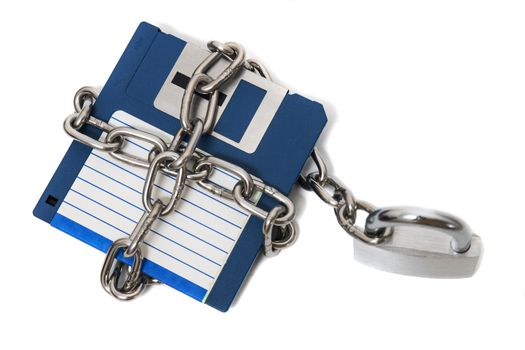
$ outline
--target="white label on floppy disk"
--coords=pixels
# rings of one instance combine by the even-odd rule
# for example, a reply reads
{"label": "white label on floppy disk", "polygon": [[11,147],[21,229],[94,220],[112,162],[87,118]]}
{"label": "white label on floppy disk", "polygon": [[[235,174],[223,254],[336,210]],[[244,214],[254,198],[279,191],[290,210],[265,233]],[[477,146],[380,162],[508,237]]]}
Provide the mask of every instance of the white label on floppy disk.
{"label": "white label on floppy disk", "polygon": [[[217,124],[239,84],[243,80],[265,91],[265,95],[257,108],[240,141],[233,140],[215,131],[210,135],[247,153],[255,152],[267,129],[286,95],[288,90],[252,72],[242,68],[238,73],[220,88],[220,92],[225,95],[225,99],[218,109]],[[174,117],[179,119],[182,98],[185,90],[181,87],[173,83],[174,78],[178,73],[190,78],[198,65],[211,53],[193,44],[187,43],[159,92],[154,102],[154,107]],[[203,118],[206,112],[207,102],[197,95],[194,99],[196,117]],[[230,62],[223,58],[212,66],[207,73],[213,77],[217,76]]]}
{"label": "white label on floppy disk", "polygon": [[[248,220],[250,215],[237,205],[204,191],[193,182],[188,181],[176,211],[156,221],[145,240],[143,251],[145,258],[197,285],[209,292],[233,249]],[[112,158],[109,154],[93,149],[59,209],[58,213],[99,234],[113,241],[120,238],[126,237],[130,234],[143,213],[141,194],[147,169],[131,166]],[[108,122],[115,126],[128,126],[149,132],[159,136],[169,144],[172,136],[129,114],[122,111],[116,111]],[[124,148],[127,153],[146,159],[151,145],[141,141],[131,140],[126,142]],[[234,176],[217,168],[212,174],[210,180],[230,190],[238,180]],[[155,190],[159,198],[168,197],[173,187],[174,179],[164,175],[159,175]]]}

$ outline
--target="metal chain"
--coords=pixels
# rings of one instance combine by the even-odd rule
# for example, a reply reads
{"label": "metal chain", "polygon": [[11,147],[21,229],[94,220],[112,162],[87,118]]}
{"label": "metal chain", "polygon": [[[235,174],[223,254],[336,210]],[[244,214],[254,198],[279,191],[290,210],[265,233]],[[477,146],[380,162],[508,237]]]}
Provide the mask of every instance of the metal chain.
{"label": "metal chain", "polygon": [[[169,144],[155,134],[127,127],[115,127],[91,115],[92,110],[97,98],[97,92],[91,87],[83,87],[75,94],[74,101],[75,112],[64,120],[64,129],[74,139],[94,149],[105,152],[121,162],[148,169],[142,193],[144,213],[129,237],[116,240],[109,248],[100,275],[102,285],[107,292],[120,300],[129,300],[140,294],[147,285],[158,282],[142,273],[143,256],[142,247],[152,225],[161,217],[172,213],[181,199],[187,181],[192,181],[209,193],[234,202],[249,213],[263,220],[262,231],[264,239],[263,251],[266,256],[274,256],[295,242],[298,235],[295,224],[295,207],[293,202],[286,196],[249,173],[246,169],[225,160],[199,151],[197,146],[203,134],[211,133],[216,123],[219,106],[219,88],[244,68],[271,81],[270,74],[259,61],[245,58],[244,48],[236,43],[211,41],[207,44],[210,53],[197,67],[189,80],[182,98],[180,112],[180,128]],[[347,187],[331,175],[325,162],[318,149],[314,148],[310,156],[317,169],[305,175],[299,175],[298,183],[305,189],[313,192],[324,202],[333,208],[338,223],[348,234],[370,245],[391,244],[387,240],[393,233],[394,227],[402,225],[420,225],[452,236],[451,247],[454,254],[461,254],[469,250],[473,235],[461,220],[441,212],[401,207],[394,207],[379,209],[366,202],[356,199]],[[159,173],[172,177],[175,183],[168,199],[154,196],[154,185]],[[151,145],[148,156],[141,158],[126,152],[125,145],[133,138]],[[238,179],[231,189],[214,183],[211,179],[215,171],[227,172]],[[206,113],[202,117],[195,115],[195,95],[206,95],[207,104]],[[268,210],[258,207],[257,202],[261,195],[265,195],[279,203]],[[207,73],[221,60],[226,60],[230,63],[214,78]],[[358,226],[357,221],[359,211],[367,212],[366,226]],[[106,133],[102,139],[93,138],[93,128]],[[116,258],[120,253],[131,261],[129,266]],[[411,248],[411,257],[421,253],[417,248]]]}
{"label": "metal chain", "polygon": [[378,232],[372,235],[356,224],[357,216],[358,211],[364,211],[369,214],[375,211],[377,208],[369,203],[361,200],[356,200],[351,191],[330,175],[326,163],[316,146],[311,153],[311,157],[317,169],[306,175],[300,175],[298,182],[305,190],[312,191],[324,202],[333,208],[335,215],[340,226],[348,233],[352,236],[370,244],[379,244],[392,234],[392,230],[389,229]]}
{"label": "metal chain", "polygon": [[[155,134],[127,127],[115,127],[91,115],[92,110],[97,98],[97,91],[90,87],[83,87],[75,94],[74,101],[75,113],[67,117],[64,123],[64,130],[74,139],[92,148],[106,152],[118,160],[131,165],[148,169],[142,194],[144,213],[129,237],[116,240],[109,249],[104,262],[100,277],[102,285],[107,292],[121,300],[128,300],[135,297],[143,291],[146,285],[157,282],[141,273],[143,258],[141,247],[153,223],[160,217],[173,212],[183,193],[186,181],[196,181],[199,186],[215,195],[234,201],[251,214],[263,219],[264,251],[265,256],[275,256],[283,249],[292,245],[297,240],[297,233],[294,222],[295,208],[291,200],[274,188],[255,178],[242,168],[225,160],[206,155],[196,149],[198,143],[203,133],[210,133],[215,125],[218,112],[218,89],[242,68],[248,69],[269,80],[269,74],[262,64],[255,60],[245,60],[244,48],[234,42],[222,43],[214,41],[207,44],[211,52],[196,69],[189,82],[182,98],[180,117],[181,127],[169,145]],[[154,198],[153,193],[154,182],[160,172],[175,177],[174,187],[168,199]],[[209,180],[215,169],[221,169],[237,176],[239,180],[232,189],[222,188]],[[125,144],[134,138],[152,145],[147,158],[139,158],[125,151]],[[209,95],[207,110],[203,120],[191,113],[196,93]],[[253,198],[259,198],[258,193],[263,193],[278,201],[278,205],[267,211],[256,206]],[[229,59],[230,63],[215,79],[208,75],[207,71],[222,58]],[[84,132],[84,126],[90,126],[107,133],[102,140],[96,139]],[[132,263],[129,267],[115,258],[121,250],[125,258],[132,258]]]}
{"label": "metal chain", "polygon": [[[275,189],[268,186],[259,180],[254,179],[250,174],[240,167],[225,160],[209,156],[205,156],[197,160],[194,165],[194,170],[198,172],[210,169],[208,176],[199,180],[198,184],[203,188],[216,195],[232,200],[252,214],[264,220],[263,231],[265,243],[263,252],[267,256],[273,256],[278,254],[282,248],[288,247],[295,241],[297,236],[293,221],[295,214],[295,208],[292,201]],[[267,71],[257,60],[245,60],[245,51],[241,45],[231,42],[223,43],[216,41],[210,41],[207,46],[211,53],[199,64],[189,82],[182,100],[181,115],[181,128],[187,130],[192,120],[189,114],[193,97],[197,93],[210,95],[209,103],[204,122],[205,132],[211,132],[216,120],[211,121],[210,116],[217,113],[218,95],[218,89],[243,67],[258,73],[265,78],[269,78]],[[213,170],[219,168],[238,176],[239,180],[231,190],[217,186],[208,180]],[[280,204],[276,206],[273,215],[253,204],[251,200],[255,196],[255,191],[260,191],[277,200]],[[214,64],[222,58],[229,60],[229,64],[215,79],[206,74]]]}

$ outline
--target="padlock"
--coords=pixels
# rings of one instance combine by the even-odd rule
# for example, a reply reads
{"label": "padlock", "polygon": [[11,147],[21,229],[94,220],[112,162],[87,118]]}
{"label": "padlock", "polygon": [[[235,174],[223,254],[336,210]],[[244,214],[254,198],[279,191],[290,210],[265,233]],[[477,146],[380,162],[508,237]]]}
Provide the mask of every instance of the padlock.
{"label": "padlock", "polygon": [[376,244],[371,244],[359,239],[354,240],[354,257],[357,261],[381,270],[399,274],[423,277],[438,278],[463,278],[472,276],[476,271],[482,251],[482,246],[480,237],[474,234],[465,222],[450,214],[434,210],[412,207],[388,207],[373,211],[367,218],[364,233],[370,237],[380,237],[388,230],[392,230],[385,239]]}

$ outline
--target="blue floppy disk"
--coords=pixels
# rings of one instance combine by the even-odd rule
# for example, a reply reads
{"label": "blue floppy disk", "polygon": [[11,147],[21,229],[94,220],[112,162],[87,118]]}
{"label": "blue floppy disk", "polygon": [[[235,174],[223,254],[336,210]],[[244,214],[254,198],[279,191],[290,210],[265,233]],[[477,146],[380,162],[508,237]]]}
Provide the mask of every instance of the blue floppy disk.
{"label": "blue floppy disk", "polygon": [[[144,273],[196,299],[222,311],[228,309],[263,245],[262,222],[234,203],[210,193],[188,180],[182,199],[175,212],[159,219],[153,226],[144,243]],[[322,105],[296,94],[248,70],[244,70],[220,89],[218,118],[212,133],[201,138],[197,149],[238,165],[283,193],[289,193],[326,123],[326,117]],[[147,170],[123,163],[107,154],[73,141],[35,208],[34,215],[105,253],[115,239],[129,236],[143,212],[141,194]],[[151,132],[169,142],[180,127],[179,112],[183,92],[194,70],[209,52],[198,46],[162,32],[158,28],[147,23],[141,23],[95,103],[92,114],[114,126],[127,126]],[[210,180],[231,189],[237,181],[234,175],[216,168]],[[150,146],[140,141],[131,140],[125,143],[125,152],[142,157],[148,154]],[[159,195],[168,194],[172,179],[166,177],[156,184]],[[94,138],[104,137],[99,130],[87,125],[81,131]],[[263,195],[257,204],[269,210],[275,203]],[[196,114],[205,113],[202,106],[196,105]]]}

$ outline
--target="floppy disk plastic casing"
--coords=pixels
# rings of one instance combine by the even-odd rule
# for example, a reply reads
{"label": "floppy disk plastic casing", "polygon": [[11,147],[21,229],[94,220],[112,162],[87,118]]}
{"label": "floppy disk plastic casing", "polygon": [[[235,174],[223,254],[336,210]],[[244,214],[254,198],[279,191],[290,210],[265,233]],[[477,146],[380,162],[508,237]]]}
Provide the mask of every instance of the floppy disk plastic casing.
{"label": "floppy disk plastic casing", "polygon": [[[220,88],[222,103],[219,117],[213,134],[203,136],[198,145],[198,149],[238,165],[284,194],[289,194],[302,168],[313,148],[326,122],[326,117],[322,105],[287,90],[269,81],[262,82],[257,74],[245,70],[235,84]],[[110,123],[126,118],[137,121],[169,135],[174,135],[180,127],[176,108],[191,72],[182,72],[196,62],[191,63],[193,52],[207,52],[172,35],[166,34],[148,23],[141,23],[100,94],[93,108],[92,115]],[[75,181],[104,196],[118,197],[120,189],[100,188],[90,176],[97,176],[118,185],[108,174],[125,168],[117,160],[109,161],[86,146],[74,140],[34,209],[34,215],[67,233],[104,252],[108,250],[113,240],[106,238],[104,228],[97,231],[79,223],[75,215],[62,215],[60,207],[72,204],[64,200],[68,196],[85,197],[93,202],[99,203],[73,187]],[[238,227],[240,231],[220,264],[220,269],[209,288],[204,288],[177,273],[146,258],[143,267],[145,273],[221,311],[227,311],[263,245],[262,220],[248,215],[246,222]],[[206,216],[210,210],[196,206],[192,210],[201,210],[199,218],[185,218],[195,221],[192,225],[207,227]],[[194,184],[195,196],[202,196],[203,203],[219,203],[222,199],[213,198]],[[102,220],[91,211],[77,207],[79,216],[93,221]],[[268,210],[276,204],[270,197],[262,196],[257,205]],[[84,126],[82,132],[94,138],[101,138],[101,131],[90,126]],[[142,192],[139,175],[136,184],[121,191]],[[88,164],[90,157],[104,166],[113,167],[107,171]],[[116,224],[105,220],[95,226],[115,230]],[[111,208],[106,205],[104,209],[126,217],[126,210]],[[184,239],[198,240],[202,238],[197,231]],[[184,259],[176,254],[171,254],[176,264]],[[131,263],[120,254],[118,259]],[[192,250],[186,247],[184,254],[190,254]],[[233,201],[229,206],[239,209]],[[139,170],[126,170],[135,174]],[[171,95],[179,95],[171,101]],[[71,208],[67,212],[72,212],[77,209]],[[123,177],[132,175],[123,173]]]}

